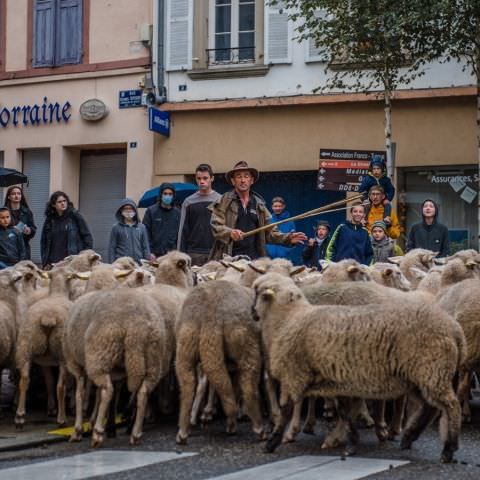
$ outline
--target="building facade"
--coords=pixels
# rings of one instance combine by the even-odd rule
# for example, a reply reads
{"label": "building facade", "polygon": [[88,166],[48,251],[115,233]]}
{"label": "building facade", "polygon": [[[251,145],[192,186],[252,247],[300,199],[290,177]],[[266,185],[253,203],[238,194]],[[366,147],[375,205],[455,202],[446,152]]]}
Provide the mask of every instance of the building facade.
{"label": "building facade", "polygon": [[[153,166],[153,137],[148,130],[147,110],[143,107],[128,108],[138,104],[138,90],[151,75],[150,33],[153,11],[152,0],[0,0],[0,161],[7,167],[23,170],[30,179],[25,191],[39,228],[43,223],[45,205],[51,192],[58,190],[65,191],[87,219],[94,237],[94,247],[104,254],[118,201],[128,195],[137,200],[143,191],[152,184]],[[39,261],[39,232],[32,246],[33,259]]]}
{"label": "building facade", "polygon": [[[345,194],[316,190],[320,148],[363,150],[384,150],[384,114],[382,100],[375,95],[338,92],[312,94],[314,88],[323,87],[330,72],[322,54],[307,41],[302,43],[293,40],[295,29],[280,1],[274,8],[262,0],[167,0],[165,25],[156,32],[165,29],[165,83],[168,101],[160,108],[171,111],[171,138],[155,137],[154,166],[156,179],[187,179],[199,162],[210,162],[217,172],[225,172],[238,160],[246,160],[264,173],[258,187],[269,202],[273,196],[285,194],[293,214],[322,205]],[[437,63],[429,66],[425,74],[405,89],[395,93],[392,112],[393,140],[396,144],[395,173],[398,206],[406,229],[421,218],[420,205],[424,198],[431,197],[438,202],[441,210],[440,217],[452,230],[452,239],[464,246],[478,246],[478,216],[477,212],[478,174],[475,127],[476,103],[472,76],[462,70],[462,65]],[[309,234],[312,220],[300,225]],[[337,224],[344,213],[330,219]]]}

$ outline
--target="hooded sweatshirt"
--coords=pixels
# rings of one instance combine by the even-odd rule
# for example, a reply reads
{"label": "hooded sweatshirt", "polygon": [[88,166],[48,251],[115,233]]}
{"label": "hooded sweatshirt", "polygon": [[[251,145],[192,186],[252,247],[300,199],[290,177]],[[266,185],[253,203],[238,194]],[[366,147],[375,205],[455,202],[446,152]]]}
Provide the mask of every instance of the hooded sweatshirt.
{"label": "hooded sweatshirt", "polygon": [[[176,249],[177,243],[177,239],[180,221],[180,210],[174,206],[175,196],[175,187],[170,183],[162,183],[160,187],[158,199],[156,204],[148,208],[145,214],[143,222],[147,230],[150,244],[150,248],[153,254],[160,256],[165,254],[172,250]],[[171,189],[174,193],[174,198],[172,204],[167,207],[163,206],[161,202],[162,193],[166,189]]]}
{"label": "hooded sweatshirt", "polygon": [[[444,257],[449,255],[450,244],[449,246],[448,228],[437,221],[439,210],[437,203],[431,199],[425,199],[421,206],[423,221],[413,225],[409,234],[406,252],[416,248],[421,248],[430,250],[439,253],[438,257]],[[433,222],[431,225],[426,224],[423,214],[423,207],[426,202],[431,202],[435,207],[435,214]]]}
{"label": "hooded sweatshirt", "polygon": [[327,248],[326,260],[338,262],[345,259],[353,259],[362,264],[370,265],[373,257],[373,251],[369,235],[367,229],[360,225],[348,221],[339,225],[333,234],[331,239]]}
{"label": "hooded sweatshirt", "polygon": [[18,262],[27,259],[27,253],[22,234],[20,234],[17,230],[10,226],[8,227],[0,227],[0,262],[7,266],[12,266]]}
{"label": "hooded sweatshirt", "polygon": [[[136,204],[133,200],[126,198],[121,202],[115,215],[118,222],[112,227],[109,244],[109,262],[111,263],[120,257],[127,256],[132,257],[139,265],[141,259],[149,259],[150,255],[150,251],[147,232],[145,226],[139,222]],[[132,224],[127,224],[121,213],[122,208],[127,205],[133,206],[135,213]]]}
{"label": "hooded sweatshirt", "polygon": [[[381,186],[383,188],[386,198],[391,202],[394,197],[395,193],[395,189],[390,179],[387,175],[385,166],[383,162],[375,159],[370,162],[368,174],[363,177],[359,190],[360,193],[364,193],[368,195],[370,188],[375,185]],[[382,169],[382,175],[378,178],[373,175],[373,166],[380,166]]]}

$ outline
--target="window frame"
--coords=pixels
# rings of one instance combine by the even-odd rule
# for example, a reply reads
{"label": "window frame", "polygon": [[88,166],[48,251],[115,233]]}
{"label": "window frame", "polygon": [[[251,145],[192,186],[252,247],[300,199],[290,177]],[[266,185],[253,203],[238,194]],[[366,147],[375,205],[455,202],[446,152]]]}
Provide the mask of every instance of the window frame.
{"label": "window frame", "polygon": [[240,0],[229,0],[231,8],[230,23],[230,50],[238,50],[240,41],[240,33],[249,32],[253,34],[254,44],[250,47],[245,47],[254,49],[252,58],[245,60],[240,60],[238,54],[236,61],[228,60],[218,62],[213,58],[214,63],[210,63],[210,53],[216,49],[216,8],[217,10],[216,0],[209,0],[209,5],[208,16],[209,20],[208,25],[208,37],[207,66],[209,69],[220,68],[233,68],[241,66],[246,66],[255,65],[257,61],[257,53],[258,45],[256,45],[259,25],[259,21],[257,13],[257,2],[260,0],[247,0],[249,4],[253,5],[254,16],[254,28],[251,32],[250,30],[240,31],[239,27],[240,15]]}

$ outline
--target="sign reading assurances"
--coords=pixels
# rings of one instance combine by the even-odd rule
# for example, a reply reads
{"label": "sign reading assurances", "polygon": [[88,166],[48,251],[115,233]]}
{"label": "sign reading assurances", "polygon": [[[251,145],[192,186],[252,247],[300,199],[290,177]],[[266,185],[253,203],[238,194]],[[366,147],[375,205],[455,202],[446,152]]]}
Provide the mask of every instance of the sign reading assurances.
{"label": "sign reading assurances", "polygon": [[125,90],[119,92],[119,109],[142,107],[142,89],[135,89],[133,90]]}
{"label": "sign reading assurances", "polygon": [[371,159],[373,155],[378,155],[385,159],[385,152],[379,151],[349,150],[327,149],[320,149],[320,155],[319,168],[317,180],[317,189],[321,190],[334,191],[357,192],[364,176],[368,174],[368,170]]}
{"label": "sign reading assurances", "polygon": [[168,137],[170,134],[170,112],[166,111],[162,111],[157,109],[153,107],[149,107],[149,130],[163,135]]}

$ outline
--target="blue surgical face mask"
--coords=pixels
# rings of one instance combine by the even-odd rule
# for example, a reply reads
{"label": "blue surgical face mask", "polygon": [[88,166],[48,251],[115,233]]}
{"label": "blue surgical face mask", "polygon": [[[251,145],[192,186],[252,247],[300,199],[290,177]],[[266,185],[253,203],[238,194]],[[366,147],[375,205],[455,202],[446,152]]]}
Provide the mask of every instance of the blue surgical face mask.
{"label": "blue surgical face mask", "polygon": [[168,194],[162,194],[162,203],[165,205],[169,205],[171,204],[173,200],[173,196]]}

